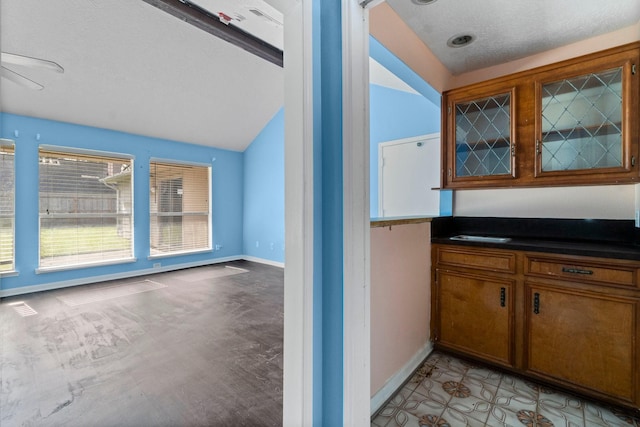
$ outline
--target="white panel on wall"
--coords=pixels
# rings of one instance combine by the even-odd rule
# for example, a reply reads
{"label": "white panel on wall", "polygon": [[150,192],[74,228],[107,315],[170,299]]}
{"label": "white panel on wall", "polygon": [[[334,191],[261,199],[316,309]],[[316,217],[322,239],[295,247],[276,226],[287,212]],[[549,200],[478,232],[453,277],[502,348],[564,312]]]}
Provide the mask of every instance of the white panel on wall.
{"label": "white panel on wall", "polygon": [[455,216],[549,218],[634,219],[636,194],[635,185],[624,185],[569,187],[556,187],[476,190],[462,190],[454,191],[454,207],[453,212]]}
{"label": "white panel on wall", "polygon": [[431,189],[440,186],[440,134],[433,134],[424,136],[408,138],[379,144],[379,186],[379,213],[381,217],[390,217],[428,215],[438,216],[439,212],[439,191]]}

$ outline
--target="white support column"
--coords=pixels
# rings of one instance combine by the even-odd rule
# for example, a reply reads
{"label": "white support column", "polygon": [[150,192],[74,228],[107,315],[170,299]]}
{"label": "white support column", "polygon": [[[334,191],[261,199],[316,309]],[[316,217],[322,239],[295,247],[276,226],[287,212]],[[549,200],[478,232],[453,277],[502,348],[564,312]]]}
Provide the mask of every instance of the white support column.
{"label": "white support column", "polygon": [[357,0],[344,0],[342,4],[343,70],[343,136],[344,220],[344,397],[343,408],[344,426],[365,426],[370,424],[370,233],[369,200],[369,66],[368,57],[369,41],[368,10],[359,5]]}
{"label": "white support column", "polygon": [[313,150],[312,49],[311,2],[297,0],[284,12],[285,30],[285,54],[284,58],[285,86],[285,249],[284,307],[285,319],[284,325],[283,386],[283,427],[310,427],[313,423],[313,249],[314,242],[313,223]]}

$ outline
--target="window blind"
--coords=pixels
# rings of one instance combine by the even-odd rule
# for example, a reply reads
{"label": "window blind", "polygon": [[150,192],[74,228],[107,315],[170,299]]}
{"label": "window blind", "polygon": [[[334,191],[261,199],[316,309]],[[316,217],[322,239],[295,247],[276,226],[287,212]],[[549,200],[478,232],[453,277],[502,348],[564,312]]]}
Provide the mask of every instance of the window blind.
{"label": "window blind", "polygon": [[206,250],[211,249],[210,181],[210,167],[158,162],[150,162],[150,251],[152,256]]}
{"label": "window blind", "polygon": [[59,151],[48,151],[40,149],[39,154],[39,204],[40,226],[40,268],[61,267],[126,260],[132,259],[132,160],[128,158],[88,155]]}
{"label": "window blind", "polygon": [[13,144],[5,143],[0,142],[0,272],[13,271],[15,262],[14,253],[14,238],[15,208],[14,197],[15,191],[14,148]]}

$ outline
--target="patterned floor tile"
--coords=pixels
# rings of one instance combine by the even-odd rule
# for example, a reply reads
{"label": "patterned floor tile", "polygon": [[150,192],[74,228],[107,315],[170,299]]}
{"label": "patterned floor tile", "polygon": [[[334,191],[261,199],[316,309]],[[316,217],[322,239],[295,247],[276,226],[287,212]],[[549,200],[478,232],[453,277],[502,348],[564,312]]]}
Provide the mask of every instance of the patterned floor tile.
{"label": "patterned floor tile", "polygon": [[540,391],[538,403],[538,412],[557,415],[567,414],[574,417],[584,418],[584,402],[580,399],[574,396],[558,392],[546,392]]}
{"label": "patterned floor tile", "polygon": [[514,376],[500,373],[448,355],[435,352],[431,355],[412,379],[389,403],[372,422],[372,427],[482,427],[601,427],[640,427],[640,420],[627,413],[588,401],[572,395]]}
{"label": "patterned floor tile", "polygon": [[493,406],[488,417],[486,424],[487,426],[496,427],[509,427],[522,426],[523,424],[519,419],[517,414],[518,410],[510,410],[503,407],[497,406]]}
{"label": "patterned floor tile", "polygon": [[493,402],[496,396],[498,386],[493,384],[492,382],[485,382],[482,380],[471,376],[468,372],[467,375],[463,378],[462,382],[469,390],[471,395],[488,402]]}
{"label": "patterned floor tile", "polygon": [[434,372],[438,369],[435,363],[429,362],[425,363],[417,370],[409,381],[408,384],[414,385],[414,388],[418,386],[422,382],[426,379],[431,378]]}
{"label": "patterned floor tile", "polygon": [[539,409],[537,414],[552,423],[554,427],[585,427],[584,421],[584,417],[582,414],[578,415],[558,410]]}
{"label": "patterned floor tile", "polygon": [[499,385],[502,379],[503,375],[502,373],[485,368],[481,367],[475,367],[468,370],[465,376],[467,378],[471,378],[477,381],[481,382],[485,384],[489,384],[497,386]]}
{"label": "patterned floor tile", "polygon": [[485,420],[480,420],[476,419],[478,414],[473,415],[468,413],[458,411],[453,408],[448,407],[442,415],[441,419],[447,422],[449,426],[454,427],[482,427],[488,425],[485,423],[487,414],[485,414]]}
{"label": "patterned floor tile", "polygon": [[585,421],[587,425],[614,427],[623,427],[636,426],[640,424],[637,420],[625,413],[600,406],[590,402],[585,403]]}
{"label": "patterned floor tile", "polygon": [[[465,398],[453,397],[451,401],[448,404],[445,413],[450,410],[454,411],[454,413],[465,417],[464,419],[470,418],[483,423],[487,420],[489,414],[492,407],[492,404],[486,401],[479,399],[474,396],[469,396]],[[448,419],[452,417],[444,417]]]}
{"label": "patterned floor tile", "polygon": [[439,416],[444,410],[447,405],[428,397],[424,397],[417,393],[413,393],[404,403],[402,407],[403,411],[410,413],[417,417],[420,417],[426,415],[432,415]]}
{"label": "patterned floor tile", "polygon": [[403,406],[408,398],[410,398],[413,394],[412,390],[408,387],[405,386],[393,396],[391,400],[378,412],[375,419],[378,426],[385,426],[390,420],[394,418],[397,413],[402,410]]}
{"label": "patterned floor tile", "polygon": [[438,365],[436,369],[431,373],[430,379],[441,384],[452,381],[457,382],[461,381],[464,376],[465,372],[457,370],[453,370],[448,367],[449,366],[445,367]]}
{"label": "patterned floor tile", "polygon": [[434,401],[443,405],[446,405],[451,398],[451,395],[444,391],[442,384],[431,379],[427,378],[415,388],[414,393],[423,397]]}
{"label": "patterned floor tile", "polygon": [[505,375],[496,393],[496,397],[494,401],[495,405],[511,411],[516,411],[524,409],[532,411],[536,411],[537,408],[538,392],[530,387],[521,378]]}
{"label": "patterned floor tile", "polygon": [[400,411],[395,416],[385,427],[448,427],[450,426],[441,420],[438,415],[432,414],[426,414],[418,416],[406,411]]}
{"label": "patterned floor tile", "polygon": [[390,419],[387,417],[382,417],[378,416],[374,418],[371,423],[371,427],[385,427],[389,421]]}
{"label": "patterned floor tile", "polygon": [[464,375],[468,370],[470,366],[475,366],[466,361],[450,356],[445,356],[438,359],[436,365],[439,369],[457,374]]}

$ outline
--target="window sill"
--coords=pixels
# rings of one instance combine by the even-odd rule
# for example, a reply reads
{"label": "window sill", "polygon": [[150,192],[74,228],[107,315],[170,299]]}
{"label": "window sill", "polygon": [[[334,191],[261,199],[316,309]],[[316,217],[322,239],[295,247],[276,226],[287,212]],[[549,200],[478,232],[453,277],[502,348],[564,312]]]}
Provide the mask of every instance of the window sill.
{"label": "window sill", "polygon": [[152,260],[162,258],[166,258],[187,255],[191,255],[209,253],[213,253],[212,247],[207,249],[198,250],[190,251],[179,251],[168,253],[149,255],[147,260]]}
{"label": "window sill", "polygon": [[20,275],[18,274],[20,273],[16,270],[10,270],[6,271],[0,272],[0,278],[7,277],[12,277]]}
{"label": "window sill", "polygon": [[44,267],[40,267],[35,270],[36,274],[64,271],[81,269],[86,268],[98,267],[121,264],[132,263],[137,262],[137,258],[126,258],[117,260],[98,262],[84,263],[60,266]]}

